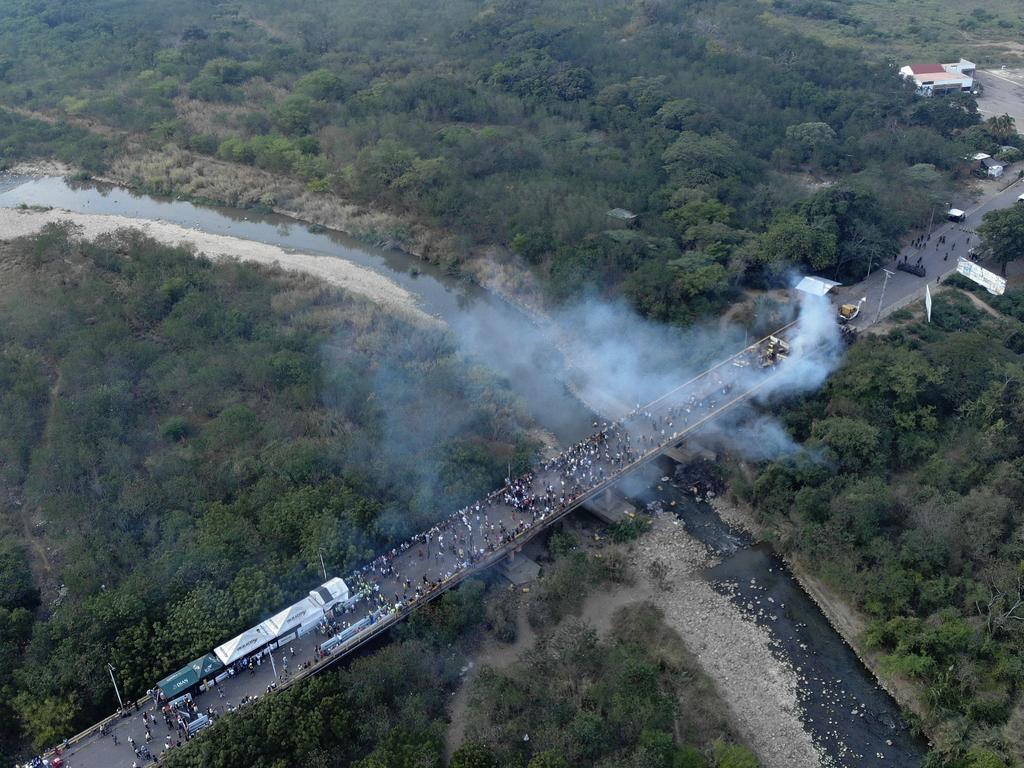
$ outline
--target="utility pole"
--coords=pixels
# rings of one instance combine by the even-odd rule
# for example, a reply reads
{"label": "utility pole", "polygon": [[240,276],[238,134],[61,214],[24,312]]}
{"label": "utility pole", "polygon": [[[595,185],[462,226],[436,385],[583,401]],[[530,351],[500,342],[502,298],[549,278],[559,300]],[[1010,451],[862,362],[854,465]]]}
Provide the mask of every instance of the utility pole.
{"label": "utility pole", "polygon": [[272,650],[268,650],[268,654],[270,659],[275,680],[278,678],[276,670],[276,666],[273,655]]}
{"label": "utility pole", "polygon": [[895,273],[887,269],[881,268],[885,275],[875,319],[874,322],[878,323],[882,309],[886,287],[889,279]]}
{"label": "utility pole", "polygon": [[324,578],[326,582],[328,578],[322,552],[322,549],[318,549],[318,551],[322,567]]}
{"label": "utility pole", "polygon": [[107,667],[116,693],[119,704],[119,709],[124,709],[123,701],[116,682],[114,675],[115,668],[109,663],[107,663]]}

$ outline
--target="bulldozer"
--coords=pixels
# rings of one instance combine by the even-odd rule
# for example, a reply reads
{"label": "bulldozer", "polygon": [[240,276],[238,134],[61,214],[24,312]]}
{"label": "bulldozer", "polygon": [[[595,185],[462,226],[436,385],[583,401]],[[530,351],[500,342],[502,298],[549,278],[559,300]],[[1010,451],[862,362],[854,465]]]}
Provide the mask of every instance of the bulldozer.
{"label": "bulldozer", "polygon": [[782,339],[772,335],[761,345],[759,359],[760,367],[765,368],[770,367],[775,365],[788,357],[790,348],[788,342]]}
{"label": "bulldozer", "polygon": [[837,319],[840,324],[844,324],[848,323],[854,319],[859,315],[862,304],[866,301],[866,297],[862,297],[856,304],[844,304],[839,307],[837,315]]}

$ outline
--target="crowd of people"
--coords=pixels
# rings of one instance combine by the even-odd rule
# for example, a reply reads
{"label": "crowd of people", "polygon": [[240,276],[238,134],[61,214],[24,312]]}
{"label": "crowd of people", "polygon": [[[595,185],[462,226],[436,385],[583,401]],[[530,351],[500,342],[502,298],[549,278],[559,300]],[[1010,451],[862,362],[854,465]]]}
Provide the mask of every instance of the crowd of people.
{"label": "crowd of people", "polygon": [[[372,623],[380,621],[428,598],[478,562],[499,551],[551,517],[561,513],[652,451],[677,437],[701,417],[715,410],[735,386],[716,369],[662,402],[656,409],[639,407],[616,422],[594,422],[595,432],[537,468],[516,478],[506,478],[506,485],[381,555],[351,574],[347,580],[356,600],[348,607],[366,615]],[[353,622],[345,621],[331,628],[331,634],[343,633]]]}

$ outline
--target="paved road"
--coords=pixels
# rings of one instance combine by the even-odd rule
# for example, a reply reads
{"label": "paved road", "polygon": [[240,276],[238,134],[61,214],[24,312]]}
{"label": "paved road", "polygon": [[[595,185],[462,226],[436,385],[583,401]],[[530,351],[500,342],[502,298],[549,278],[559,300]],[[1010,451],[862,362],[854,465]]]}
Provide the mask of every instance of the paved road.
{"label": "paved road", "polygon": [[1024,128],[1024,67],[1004,70],[979,70],[975,78],[984,85],[984,93],[978,100],[979,112],[986,117],[1008,114],[1014,118],[1019,129]]}
{"label": "paved road", "polygon": [[[966,211],[968,215],[964,224],[949,222],[943,217],[922,249],[909,246],[901,250],[896,259],[881,266],[895,272],[885,287],[883,310],[913,297],[923,296],[926,283],[936,284],[936,279],[956,272],[957,256],[966,255],[968,249],[978,244],[979,238],[972,231],[981,223],[984,213],[1012,205],[1024,190],[1024,184],[1017,182],[1004,191],[971,206],[968,202],[954,200],[954,206]],[[885,273],[876,266],[871,275],[857,284],[840,287],[834,290],[836,304],[855,303],[862,297],[867,297],[860,315],[854,323],[857,328],[863,328],[873,323],[878,313]],[[922,278],[895,269],[897,263],[905,258],[914,263],[920,256],[927,275]],[[946,244],[938,244],[941,235],[946,235]]]}

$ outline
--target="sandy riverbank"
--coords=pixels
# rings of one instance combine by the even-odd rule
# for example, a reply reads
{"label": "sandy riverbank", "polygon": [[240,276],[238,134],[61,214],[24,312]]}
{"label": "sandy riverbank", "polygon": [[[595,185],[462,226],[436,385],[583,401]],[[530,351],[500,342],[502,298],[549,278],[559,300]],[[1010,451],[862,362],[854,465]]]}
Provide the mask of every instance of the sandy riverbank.
{"label": "sandy riverbank", "polygon": [[114,215],[78,213],[60,209],[0,209],[0,239],[11,239],[36,233],[46,224],[68,220],[78,227],[82,236],[89,239],[124,228],[137,228],[159,242],[172,245],[187,244],[212,259],[230,259],[278,266],[286,270],[307,273],[325,282],[369,299],[420,322],[433,323],[441,322],[420,309],[411,293],[379,273],[338,258],[289,251],[274,245],[228,236],[211,234],[163,221],[144,220]]}
{"label": "sandy riverbank", "polygon": [[[602,635],[609,631],[614,614],[622,607],[648,601],[663,610],[665,623],[678,633],[712,681],[732,713],[734,725],[757,755],[763,768],[813,768],[831,764],[802,725],[797,695],[798,679],[796,672],[773,654],[768,633],[740,612],[728,597],[713,590],[701,573],[715,562],[705,547],[669,515],[655,520],[652,529],[625,551],[635,579],[633,584],[597,588],[584,602],[580,617]],[[490,641],[475,655],[473,671],[452,700],[452,730],[449,734],[449,751],[465,737],[465,709],[468,703],[468,686],[480,666],[507,667],[521,654],[529,650],[535,638],[520,614],[520,636],[512,646]],[[666,566],[665,589],[652,583],[646,576],[656,559]]]}

